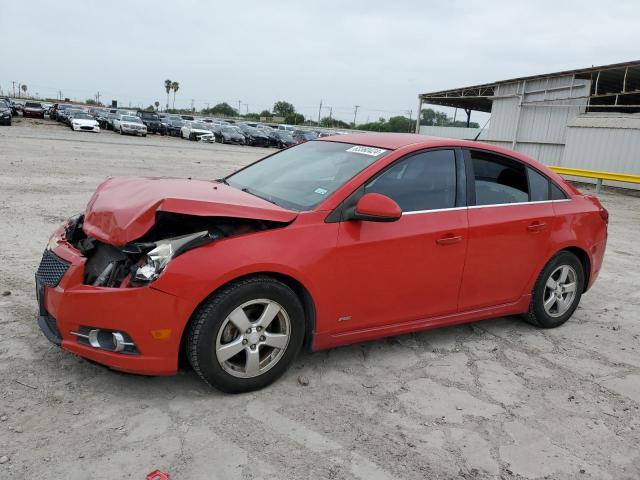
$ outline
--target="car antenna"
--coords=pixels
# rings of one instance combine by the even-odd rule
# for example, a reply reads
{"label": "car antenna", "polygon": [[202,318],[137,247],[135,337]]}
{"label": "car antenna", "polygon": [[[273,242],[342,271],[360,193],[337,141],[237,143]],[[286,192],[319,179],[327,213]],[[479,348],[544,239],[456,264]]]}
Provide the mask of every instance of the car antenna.
{"label": "car antenna", "polygon": [[478,133],[474,138],[473,141],[477,141],[482,132],[486,126],[489,122],[491,117],[489,117],[483,126]]}

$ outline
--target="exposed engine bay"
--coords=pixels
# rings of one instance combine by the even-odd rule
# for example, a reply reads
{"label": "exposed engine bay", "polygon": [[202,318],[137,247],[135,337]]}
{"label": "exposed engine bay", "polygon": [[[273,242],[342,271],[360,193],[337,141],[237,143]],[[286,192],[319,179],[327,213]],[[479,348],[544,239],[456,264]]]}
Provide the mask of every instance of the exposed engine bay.
{"label": "exposed engine bay", "polygon": [[117,288],[138,287],[146,285],[158,278],[170,260],[190,250],[221,239],[280,227],[287,223],[242,218],[208,217],[168,212],[157,212],[155,225],[140,238],[124,246],[114,246],[88,237],[83,229],[84,215],[79,215],[70,219],[65,227],[64,238],[86,257],[84,284],[95,286]]}

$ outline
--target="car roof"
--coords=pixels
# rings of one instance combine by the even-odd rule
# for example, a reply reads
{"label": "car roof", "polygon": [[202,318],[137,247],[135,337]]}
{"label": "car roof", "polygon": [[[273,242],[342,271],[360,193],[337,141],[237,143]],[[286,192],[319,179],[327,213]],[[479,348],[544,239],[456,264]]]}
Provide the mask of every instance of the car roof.
{"label": "car roof", "polygon": [[563,178],[545,165],[528,156],[516,151],[500,146],[477,141],[454,139],[439,137],[433,137],[415,134],[393,133],[360,133],[356,134],[348,134],[337,136],[321,137],[312,141],[323,141],[354,144],[394,150],[409,146],[409,151],[426,148],[443,147],[455,147],[485,150],[513,158],[541,170],[558,183],[563,185],[567,185]]}

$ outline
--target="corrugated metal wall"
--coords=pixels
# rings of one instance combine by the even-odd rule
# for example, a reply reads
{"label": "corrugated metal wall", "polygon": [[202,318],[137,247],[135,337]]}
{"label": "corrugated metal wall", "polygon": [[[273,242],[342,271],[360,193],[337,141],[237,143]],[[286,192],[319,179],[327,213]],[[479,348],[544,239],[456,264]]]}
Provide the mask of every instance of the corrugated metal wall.
{"label": "corrugated metal wall", "polygon": [[566,126],[571,119],[586,110],[587,98],[580,98],[589,95],[590,81],[577,79],[570,75],[543,79],[499,84],[496,88],[486,142],[513,148],[548,165],[558,165],[562,158],[566,136]]}
{"label": "corrugated metal wall", "polygon": [[[568,126],[565,150],[561,165],[566,167],[599,170],[620,173],[640,174],[640,126],[637,122],[631,122],[632,118],[616,117],[609,115],[587,114],[579,116],[579,120]],[[606,184],[627,188],[640,189],[640,185],[607,181]],[[575,178],[576,180],[595,184],[595,180]],[[629,117],[638,117],[637,114]]]}
{"label": "corrugated metal wall", "polygon": [[[420,134],[437,137],[461,139],[466,140],[473,140],[481,130],[481,128],[450,127],[436,126],[428,126],[420,125]],[[479,140],[484,140],[487,135],[487,131],[485,128],[480,135]]]}

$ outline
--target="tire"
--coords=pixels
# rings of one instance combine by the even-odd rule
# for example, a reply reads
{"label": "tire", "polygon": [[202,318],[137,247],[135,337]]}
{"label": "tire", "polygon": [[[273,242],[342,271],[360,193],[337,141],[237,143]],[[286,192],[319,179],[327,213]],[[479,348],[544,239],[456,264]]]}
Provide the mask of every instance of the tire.
{"label": "tire", "polygon": [[142,137],[146,137],[148,135],[146,134],[142,134]]}
{"label": "tire", "polygon": [[190,133],[189,138],[190,141],[195,141],[195,135],[192,133]]}
{"label": "tire", "polygon": [[572,316],[580,301],[585,282],[585,275],[582,263],[573,253],[566,251],[561,251],[550,260],[540,274],[534,286],[528,313],[525,316],[525,320],[534,325],[541,328],[554,328],[563,324]]}
{"label": "tire", "polygon": [[[272,383],[283,374],[299,352],[303,342],[305,325],[303,308],[296,294],[286,285],[270,277],[261,275],[238,281],[225,287],[211,297],[198,308],[188,327],[186,345],[189,362],[198,375],[211,386],[228,393],[246,392],[260,389]],[[260,334],[260,317],[268,308],[270,312],[276,312],[272,320]],[[221,353],[226,345],[232,345],[230,353]],[[279,349],[269,345],[270,341],[284,346]],[[230,355],[224,359],[219,359],[219,355]],[[257,363],[251,365],[250,358],[255,359]],[[244,333],[235,324],[241,325]],[[233,313],[235,320],[230,320]]]}
{"label": "tire", "polygon": [[119,129],[119,133],[122,135],[124,135],[124,131],[121,129]]}

